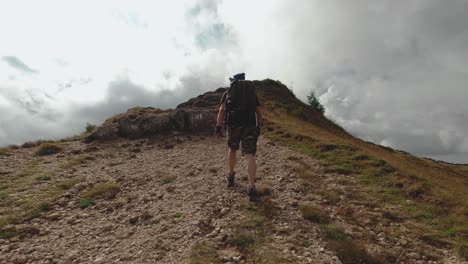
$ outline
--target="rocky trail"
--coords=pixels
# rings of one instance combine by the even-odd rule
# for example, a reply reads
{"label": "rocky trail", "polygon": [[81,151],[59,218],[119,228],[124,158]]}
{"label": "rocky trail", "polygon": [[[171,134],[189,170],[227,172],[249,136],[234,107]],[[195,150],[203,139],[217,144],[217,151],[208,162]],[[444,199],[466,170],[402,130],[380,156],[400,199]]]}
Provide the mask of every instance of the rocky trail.
{"label": "rocky trail", "polygon": [[[375,227],[367,222],[370,214],[379,219],[379,210],[371,212],[366,208],[346,203],[351,189],[340,181],[342,175],[323,172],[318,161],[263,138],[259,139],[257,185],[261,196],[256,203],[249,202],[246,195],[247,181],[244,162],[239,155],[235,188],[226,188],[225,143],[210,136],[173,135],[166,138],[129,140],[124,139],[86,144],[78,141],[60,143],[61,153],[38,158],[31,149],[22,148],[0,158],[2,177],[12,177],[19,171],[33,164],[45,175],[50,174],[61,180],[76,178],[80,179],[44,212],[40,216],[21,224],[7,225],[4,230],[26,230],[22,235],[0,240],[0,263],[261,263],[342,263],[327,247],[319,222],[305,220],[299,208],[303,204],[312,203],[322,207],[328,218],[343,225],[348,236],[355,238],[370,238],[373,242],[369,249],[377,252],[386,248],[393,249],[399,257],[397,263],[462,263],[445,250],[434,248],[413,237],[406,236],[403,228],[391,224]],[[327,203],[327,197],[313,191],[305,192],[298,169],[305,164],[308,173],[330,192],[339,194],[336,204]],[[349,224],[335,212],[349,206],[363,220],[362,225]],[[39,186],[17,193],[18,198],[34,194]],[[86,193],[93,197],[88,206],[84,200]],[[95,189],[99,186],[105,190],[100,192]]]}

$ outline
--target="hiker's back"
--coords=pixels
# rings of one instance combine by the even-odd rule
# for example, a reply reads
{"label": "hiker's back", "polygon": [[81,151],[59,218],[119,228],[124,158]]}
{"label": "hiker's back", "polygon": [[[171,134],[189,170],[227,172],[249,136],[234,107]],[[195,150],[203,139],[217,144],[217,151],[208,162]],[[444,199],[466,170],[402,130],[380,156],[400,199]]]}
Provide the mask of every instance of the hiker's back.
{"label": "hiker's back", "polygon": [[232,82],[230,87],[227,92],[225,101],[226,119],[226,123],[230,126],[239,126],[256,125],[256,118],[255,114],[256,108],[259,105],[254,84],[252,81],[238,80]]}

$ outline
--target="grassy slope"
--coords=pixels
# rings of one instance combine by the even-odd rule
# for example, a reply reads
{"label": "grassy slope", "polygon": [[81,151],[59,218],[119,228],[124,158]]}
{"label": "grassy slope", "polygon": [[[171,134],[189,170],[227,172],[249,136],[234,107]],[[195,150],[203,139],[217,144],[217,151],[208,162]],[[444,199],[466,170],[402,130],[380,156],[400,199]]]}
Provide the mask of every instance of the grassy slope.
{"label": "grassy slope", "polygon": [[360,184],[359,188],[365,195],[361,195],[361,202],[371,206],[377,202],[383,202],[396,208],[398,216],[414,224],[414,230],[422,238],[434,243],[467,247],[468,235],[467,215],[468,166],[451,164],[413,156],[404,152],[362,141],[352,136],[335,124],[297,99],[289,89],[279,82],[271,80],[256,81],[257,91],[262,103],[267,121],[264,133],[269,138],[290,146],[296,149],[319,159],[327,171],[348,175],[354,175],[358,177]]}

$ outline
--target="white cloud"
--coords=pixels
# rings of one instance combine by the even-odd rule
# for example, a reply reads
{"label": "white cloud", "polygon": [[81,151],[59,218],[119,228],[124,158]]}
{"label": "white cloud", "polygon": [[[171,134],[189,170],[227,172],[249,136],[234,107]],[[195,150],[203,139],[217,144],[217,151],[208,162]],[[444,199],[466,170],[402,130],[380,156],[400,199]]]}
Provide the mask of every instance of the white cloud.
{"label": "white cloud", "polygon": [[[293,86],[295,93],[303,99],[314,88],[326,108],[327,116],[362,138],[419,154],[455,153],[468,151],[468,107],[465,101],[468,76],[467,19],[465,13],[467,2],[462,0],[444,2],[433,0],[398,2],[387,0],[377,2],[361,1],[246,1],[197,0],[177,1],[82,1],[78,2],[48,1],[20,1],[2,3],[0,10],[0,57],[9,59],[0,61],[0,145],[38,138],[60,137],[79,132],[87,121],[97,122],[134,104],[148,104],[170,107],[198,93],[225,85],[229,74],[245,71],[250,79],[274,78]],[[117,100],[113,93],[117,92],[129,100]],[[127,84],[116,92],[116,84]]]}

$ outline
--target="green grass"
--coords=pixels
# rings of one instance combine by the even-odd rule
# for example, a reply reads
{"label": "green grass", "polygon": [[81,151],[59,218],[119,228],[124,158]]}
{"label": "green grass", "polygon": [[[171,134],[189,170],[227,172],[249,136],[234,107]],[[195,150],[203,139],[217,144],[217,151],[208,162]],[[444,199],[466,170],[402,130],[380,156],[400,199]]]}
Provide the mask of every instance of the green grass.
{"label": "green grass", "polygon": [[5,191],[0,191],[0,201],[8,197],[9,194]]}
{"label": "green grass", "polygon": [[93,205],[95,205],[95,203],[91,197],[86,197],[82,199],[79,204],[79,207],[83,209]]}

